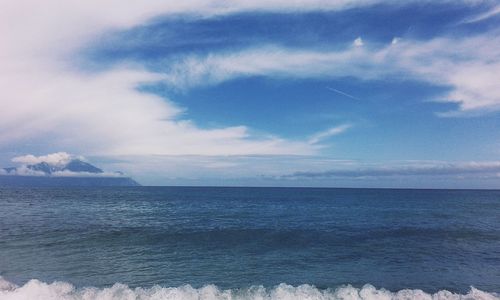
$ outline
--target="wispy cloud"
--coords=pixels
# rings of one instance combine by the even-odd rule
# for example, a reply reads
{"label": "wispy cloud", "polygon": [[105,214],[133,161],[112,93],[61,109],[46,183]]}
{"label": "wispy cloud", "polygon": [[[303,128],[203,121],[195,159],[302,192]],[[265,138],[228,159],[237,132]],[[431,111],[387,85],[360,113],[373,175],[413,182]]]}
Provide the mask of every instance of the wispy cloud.
{"label": "wispy cloud", "polygon": [[464,23],[474,23],[486,20],[493,17],[500,15],[500,5],[496,5],[498,6],[494,6],[487,11],[483,13],[479,14],[465,20]]}
{"label": "wispy cloud", "polygon": [[352,95],[339,90],[331,87],[327,87],[327,89],[334,92],[349,98],[356,100],[360,100],[360,99]]}
{"label": "wispy cloud", "polygon": [[344,124],[334,127],[330,128],[324,131],[319,132],[311,136],[308,141],[309,144],[316,144],[321,142],[333,136],[338,135],[344,132],[353,126],[350,124]]}
{"label": "wispy cloud", "polygon": [[[500,34],[496,31],[473,36],[437,38],[429,41],[406,40],[402,39],[381,47],[365,43],[363,47],[348,46],[342,50],[322,51],[303,49],[286,48],[270,45],[266,47],[251,48],[234,52],[213,53],[205,56],[188,56],[179,62],[168,64],[165,68],[167,82],[174,86],[183,87],[204,84],[215,84],[236,78],[259,75],[280,78],[331,78],[351,76],[368,80],[411,78],[431,84],[450,87],[450,92],[435,100],[458,103],[462,112],[499,110],[500,106],[500,89],[495,74],[500,74]],[[332,90],[349,97],[353,97],[340,91]]]}

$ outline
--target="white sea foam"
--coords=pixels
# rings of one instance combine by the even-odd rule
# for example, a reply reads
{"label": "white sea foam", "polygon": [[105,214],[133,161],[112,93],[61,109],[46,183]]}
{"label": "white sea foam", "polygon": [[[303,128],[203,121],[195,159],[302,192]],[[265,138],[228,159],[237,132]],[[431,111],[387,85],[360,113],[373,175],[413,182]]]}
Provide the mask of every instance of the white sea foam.
{"label": "white sea foam", "polygon": [[157,286],[150,288],[130,288],[126,285],[117,283],[107,288],[89,288],[77,289],[71,284],[64,282],[45,283],[34,279],[22,286],[18,286],[0,277],[0,300],[29,300],[33,299],[42,300],[112,300],[116,299],[135,300],[160,300],[167,299],[175,300],[179,299],[216,300],[220,299],[229,300],[243,299],[247,300],[254,299],[265,300],[278,299],[289,300],[302,299],[315,300],[332,299],[355,300],[394,300],[398,299],[405,300],[415,299],[428,300],[467,300],[477,299],[486,300],[500,299],[500,294],[484,292],[473,288],[465,295],[456,294],[443,290],[431,295],[420,290],[402,290],[398,292],[393,292],[383,289],[377,289],[371,285],[365,285],[360,289],[349,286],[343,286],[336,289],[321,290],[306,284],[295,287],[285,284],[281,284],[271,289],[267,289],[261,286],[255,286],[247,289],[237,290],[222,290],[213,285],[209,285],[196,289],[188,285],[179,287],[169,288]]}

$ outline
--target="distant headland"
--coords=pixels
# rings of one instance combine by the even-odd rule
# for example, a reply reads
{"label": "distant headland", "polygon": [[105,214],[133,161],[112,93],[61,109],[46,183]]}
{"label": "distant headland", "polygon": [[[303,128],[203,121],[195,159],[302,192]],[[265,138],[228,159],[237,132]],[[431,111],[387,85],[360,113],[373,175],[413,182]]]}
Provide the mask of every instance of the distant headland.
{"label": "distant headland", "polygon": [[82,157],[77,157],[63,152],[59,152],[43,156],[38,156],[28,155],[15,158],[11,161],[22,164],[17,167],[9,167],[0,169],[0,186],[30,187],[83,186],[140,186],[140,184],[131,178],[120,172],[106,172],[88,162]]}

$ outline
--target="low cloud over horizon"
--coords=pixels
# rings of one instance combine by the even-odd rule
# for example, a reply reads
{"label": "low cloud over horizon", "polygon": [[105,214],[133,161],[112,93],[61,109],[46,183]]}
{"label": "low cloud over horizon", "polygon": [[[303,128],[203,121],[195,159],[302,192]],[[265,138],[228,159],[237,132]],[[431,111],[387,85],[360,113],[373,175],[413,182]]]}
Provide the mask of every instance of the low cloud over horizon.
{"label": "low cloud over horizon", "polygon": [[282,177],[299,178],[329,178],[340,177],[355,178],[403,176],[452,176],[475,175],[485,175],[492,176],[500,179],[500,161],[492,161],[488,162],[415,162],[410,164],[395,166],[381,166],[375,167],[363,166],[350,169],[342,169],[322,171],[300,171]]}
{"label": "low cloud over horizon", "polygon": [[[500,161],[387,161],[383,163],[371,163],[353,160],[336,160],[323,157],[303,156],[262,156],[172,156],[140,157],[100,157],[94,158],[108,168],[126,170],[134,179],[138,178],[147,185],[202,185],[207,182],[217,186],[272,186],[363,187],[424,188],[437,186],[428,184],[429,179],[440,183],[442,188],[486,188],[479,181],[485,181],[489,184],[500,181]],[[13,157],[11,161],[19,166],[15,168],[0,168],[0,175],[71,177],[125,177],[123,172],[108,172],[94,173],[63,170],[66,165],[74,160],[89,162],[84,156],[63,152],[37,156],[30,154]],[[31,167],[44,162],[55,170],[50,174],[44,173]]]}

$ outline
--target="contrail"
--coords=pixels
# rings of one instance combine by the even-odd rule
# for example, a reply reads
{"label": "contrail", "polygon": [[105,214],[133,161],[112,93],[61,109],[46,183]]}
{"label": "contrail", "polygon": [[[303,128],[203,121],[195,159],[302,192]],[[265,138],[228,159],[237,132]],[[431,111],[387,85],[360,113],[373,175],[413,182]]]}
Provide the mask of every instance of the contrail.
{"label": "contrail", "polygon": [[337,93],[350,98],[356,100],[360,100],[360,99],[356,97],[346,93],[334,88],[329,87],[325,87],[329,90]]}

